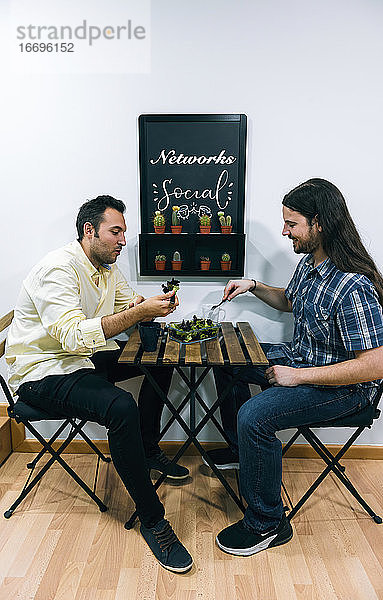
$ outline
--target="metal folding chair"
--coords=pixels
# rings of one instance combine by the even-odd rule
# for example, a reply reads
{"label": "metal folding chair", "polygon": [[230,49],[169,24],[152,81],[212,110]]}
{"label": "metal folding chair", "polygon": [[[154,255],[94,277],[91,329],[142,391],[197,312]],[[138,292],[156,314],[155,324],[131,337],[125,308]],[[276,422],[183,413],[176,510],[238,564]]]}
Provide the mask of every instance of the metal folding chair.
{"label": "metal folding chair", "polygon": [[[0,384],[9,405],[7,409],[10,418],[19,423],[23,423],[25,427],[41,444],[42,448],[32,461],[27,464],[30,473],[20,494],[9,509],[4,514],[5,518],[10,518],[14,511],[30,492],[39,482],[43,476],[54,463],[58,462],[98,506],[101,512],[107,511],[107,507],[95,493],[99,469],[100,460],[108,463],[112,460],[103,454],[83,430],[86,420],[78,420],[55,413],[50,413],[30,406],[19,400],[15,401],[3,376],[0,373]],[[97,462],[94,481],[93,491],[67,463],[61,455],[78,433],[97,456]],[[45,439],[32,423],[40,421],[58,421],[63,421],[49,440]],[[13,316],[13,311],[0,320],[0,333],[11,323]],[[49,454],[50,458],[33,477],[34,470],[38,463],[45,454]],[[60,446],[55,451],[53,444],[65,430],[67,426],[71,427],[64,440],[60,439]],[[0,345],[0,358],[5,354],[5,339]]]}
{"label": "metal folding chair", "polygon": [[[310,445],[323,460],[327,466],[296,504],[293,504],[284,484],[282,484],[291,507],[288,517],[291,520],[295,515],[314,492],[329,473],[333,473],[337,477],[378,525],[382,523],[382,518],[376,514],[359,493],[351,482],[345,472],[345,467],[339,462],[347,451],[366,428],[371,428],[374,421],[379,418],[381,410],[378,407],[383,390],[383,383],[377,389],[372,402],[364,409],[356,413],[330,421],[326,421],[298,427],[296,431],[289,441],[284,447],[283,456],[301,434]],[[313,431],[314,429],[333,428],[339,428],[343,427],[354,428],[354,432],[335,456],[332,453]]]}

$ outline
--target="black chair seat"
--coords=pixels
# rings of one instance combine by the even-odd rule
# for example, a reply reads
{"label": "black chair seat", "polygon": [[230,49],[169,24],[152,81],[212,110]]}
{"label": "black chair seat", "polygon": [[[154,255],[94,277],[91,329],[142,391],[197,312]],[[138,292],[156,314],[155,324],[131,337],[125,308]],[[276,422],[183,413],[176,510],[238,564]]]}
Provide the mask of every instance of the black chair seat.
{"label": "black chair seat", "polygon": [[49,413],[41,409],[33,407],[19,400],[15,404],[12,410],[10,406],[8,409],[9,416],[14,418],[17,420],[25,420],[33,422],[45,420],[56,420],[67,419],[64,415]]}
{"label": "black chair seat", "polygon": [[310,424],[310,427],[314,428],[325,427],[357,427],[361,426],[368,427],[372,425],[374,419],[378,418],[379,414],[379,409],[370,404],[365,408],[357,413],[355,413],[329,421],[326,421]]}

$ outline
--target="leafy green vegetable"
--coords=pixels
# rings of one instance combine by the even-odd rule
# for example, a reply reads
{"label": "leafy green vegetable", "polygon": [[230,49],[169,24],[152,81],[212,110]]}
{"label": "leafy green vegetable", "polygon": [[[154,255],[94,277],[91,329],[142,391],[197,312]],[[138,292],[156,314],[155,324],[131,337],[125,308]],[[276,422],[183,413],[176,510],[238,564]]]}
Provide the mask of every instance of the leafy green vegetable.
{"label": "leafy green vegetable", "polygon": [[180,281],[173,278],[171,280],[166,282],[166,284],[162,284],[162,289],[165,294],[173,290],[175,290],[175,294],[170,298],[170,304],[174,304],[175,300],[175,296],[179,288]]}
{"label": "leafy green vegetable", "polygon": [[174,322],[169,324],[169,332],[171,337],[181,342],[186,343],[194,342],[213,338],[218,336],[219,328],[219,323],[214,322],[210,319],[198,318],[195,314],[191,320],[184,320],[180,323],[176,323]]}

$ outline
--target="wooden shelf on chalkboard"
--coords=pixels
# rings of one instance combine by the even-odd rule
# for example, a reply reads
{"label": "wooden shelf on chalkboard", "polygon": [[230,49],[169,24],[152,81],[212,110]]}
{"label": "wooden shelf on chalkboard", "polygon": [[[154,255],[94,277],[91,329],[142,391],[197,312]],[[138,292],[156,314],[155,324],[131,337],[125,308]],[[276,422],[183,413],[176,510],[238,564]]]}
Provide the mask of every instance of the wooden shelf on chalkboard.
{"label": "wooden shelf on chalkboard", "polygon": [[[241,233],[222,234],[218,233],[208,234],[193,233],[179,234],[163,233],[165,234],[143,233],[139,235],[140,263],[140,275],[161,276],[161,274],[177,274],[181,276],[221,277],[243,276],[244,271],[245,234]],[[181,271],[172,271],[171,266],[172,255],[176,251],[180,252],[183,263]],[[226,252],[230,254],[232,265],[231,271],[221,271],[220,266],[221,255]],[[166,258],[166,271],[155,270],[155,258],[156,254],[164,254]],[[200,256],[208,256],[211,261],[210,271],[200,271]]]}

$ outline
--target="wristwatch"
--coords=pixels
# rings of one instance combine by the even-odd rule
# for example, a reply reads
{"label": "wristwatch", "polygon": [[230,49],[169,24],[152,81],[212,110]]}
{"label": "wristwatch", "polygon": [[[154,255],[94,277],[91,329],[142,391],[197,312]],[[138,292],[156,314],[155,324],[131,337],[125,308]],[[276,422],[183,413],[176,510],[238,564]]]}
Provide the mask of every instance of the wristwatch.
{"label": "wristwatch", "polygon": [[253,292],[256,288],[257,284],[257,281],[254,279],[251,279],[251,282],[252,280],[254,285],[247,291]]}

